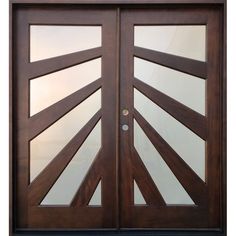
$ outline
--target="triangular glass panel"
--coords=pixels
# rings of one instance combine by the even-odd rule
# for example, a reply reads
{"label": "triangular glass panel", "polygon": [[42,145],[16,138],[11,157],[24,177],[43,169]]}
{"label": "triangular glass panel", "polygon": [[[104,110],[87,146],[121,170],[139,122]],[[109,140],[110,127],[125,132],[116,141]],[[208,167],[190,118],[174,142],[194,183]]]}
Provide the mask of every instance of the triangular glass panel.
{"label": "triangular glass panel", "polygon": [[135,180],[134,181],[134,204],[137,205],[146,205],[146,202],[137,184]]}
{"label": "triangular glass panel", "polygon": [[101,181],[100,181],[97,186],[95,190],[91,199],[90,200],[88,205],[91,206],[100,206],[102,205],[101,198]]}
{"label": "triangular glass panel", "polygon": [[134,26],[134,45],[137,46],[153,50],[184,57],[202,61],[206,61],[206,25],[155,25],[151,26]]}

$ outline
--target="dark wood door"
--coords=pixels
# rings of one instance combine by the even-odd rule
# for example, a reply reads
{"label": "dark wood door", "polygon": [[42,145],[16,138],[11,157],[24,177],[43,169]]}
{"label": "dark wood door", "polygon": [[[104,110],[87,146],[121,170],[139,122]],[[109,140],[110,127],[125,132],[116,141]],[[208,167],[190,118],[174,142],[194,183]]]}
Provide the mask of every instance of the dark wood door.
{"label": "dark wood door", "polygon": [[[212,228],[220,226],[221,204],[220,182],[221,150],[221,107],[220,44],[221,27],[220,22],[220,11],[216,8],[174,8],[158,7],[158,9],[129,9],[121,11],[121,63],[120,106],[121,110],[120,125],[127,124],[130,129],[121,130],[120,134],[121,192],[121,227],[126,228]],[[122,109],[127,109],[129,114],[122,115]]]}
{"label": "dark wood door", "polygon": [[13,81],[14,143],[15,218],[14,222],[17,229],[55,229],[59,230],[76,229],[207,229],[220,229],[222,224],[222,126],[221,32],[221,10],[216,7],[177,7],[131,8],[101,7],[55,6],[44,5],[19,7],[14,12],[14,62]]}
{"label": "dark wood door", "polygon": [[[116,228],[117,200],[116,147],[118,142],[116,132],[116,92],[116,43],[116,11],[112,9],[94,10],[70,6],[72,7],[24,7],[17,10],[15,15],[16,33],[16,51],[14,84],[16,112],[16,144],[15,148],[17,169],[16,174],[17,193],[16,198],[16,228]],[[97,188],[98,196],[95,202],[91,199]]]}

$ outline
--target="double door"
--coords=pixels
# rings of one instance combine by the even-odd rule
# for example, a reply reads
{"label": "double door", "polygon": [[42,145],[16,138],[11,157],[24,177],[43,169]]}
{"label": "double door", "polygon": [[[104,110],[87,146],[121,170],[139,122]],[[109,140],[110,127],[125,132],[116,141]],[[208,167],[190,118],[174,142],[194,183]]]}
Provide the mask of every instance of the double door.
{"label": "double door", "polygon": [[18,229],[106,229],[191,229],[220,228],[222,223],[222,158],[221,153],[222,115],[221,40],[221,11],[216,7],[166,7],[142,8],[90,7],[37,5],[20,7],[14,13],[14,69],[13,94],[15,134],[14,145],[15,216],[15,224]]}

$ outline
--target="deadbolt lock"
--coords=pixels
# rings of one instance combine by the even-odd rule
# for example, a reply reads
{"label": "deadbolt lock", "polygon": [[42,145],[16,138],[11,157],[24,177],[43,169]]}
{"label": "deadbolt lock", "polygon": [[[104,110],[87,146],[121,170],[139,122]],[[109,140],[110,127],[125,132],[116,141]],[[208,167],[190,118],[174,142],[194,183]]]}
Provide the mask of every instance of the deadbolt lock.
{"label": "deadbolt lock", "polygon": [[129,112],[128,109],[123,109],[122,112],[123,115],[126,116],[130,113]]}

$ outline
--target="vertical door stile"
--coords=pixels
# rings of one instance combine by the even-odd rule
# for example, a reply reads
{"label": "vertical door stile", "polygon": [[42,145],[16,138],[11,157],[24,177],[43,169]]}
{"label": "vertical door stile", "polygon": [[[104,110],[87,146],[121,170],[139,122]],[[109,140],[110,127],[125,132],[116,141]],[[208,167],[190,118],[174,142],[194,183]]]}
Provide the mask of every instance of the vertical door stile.
{"label": "vertical door stile", "polygon": [[119,147],[120,141],[120,125],[119,127],[120,121],[120,62],[121,64],[120,57],[120,41],[121,35],[120,37],[121,23],[121,11],[120,7],[117,7],[116,14],[116,56],[117,60],[116,71],[116,82],[115,86],[116,90],[116,102],[117,100],[116,107],[116,124],[115,122],[116,130],[116,141],[117,139],[116,146],[116,210],[116,226],[119,231],[120,227],[121,215],[120,212],[121,202],[120,181],[120,169],[121,171],[120,164],[120,145]]}
{"label": "vertical door stile", "polygon": [[[121,60],[120,69],[120,125],[120,168],[121,168],[120,172],[121,176],[120,175],[121,207],[121,228],[132,226],[133,225],[129,225],[132,217],[132,213],[131,209],[133,204],[133,182],[131,156],[132,139],[133,121],[133,94],[132,83],[131,79],[133,72],[133,63],[132,65],[133,57],[133,27],[132,23],[128,19],[128,12],[125,10],[121,12],[121,52],[120,62]],[[129,113],[127,116],[122,115],[122,109],[127,109]],[[126,125],[128,126],[128,130],[123,130],[121,126]]]}
{"label": "vertical door stile", "polygon": [[116,228],[117,207],[116,202],[118,201],[117,196],[117,187],[116,185],[117,181],[116,168],[117,148],[116,148],[118,140],[117,139],[117,131],[116,127],[117,119],[117,93],[116,89],[117,79],[116,70],[117,66],[116,31],[117,24],[116,19],[116,10],[111,10],[105,14],[108,16],[104,19],[102,38],[103,53],[102,60],[102,77],[103,82],[102,91],[102,121],[103,161],[101,165],[103,166],[103,181],[102,190],[103,188],[102,202],[104,203],[104,207],[103,222],[104,227],[112,228]]}

